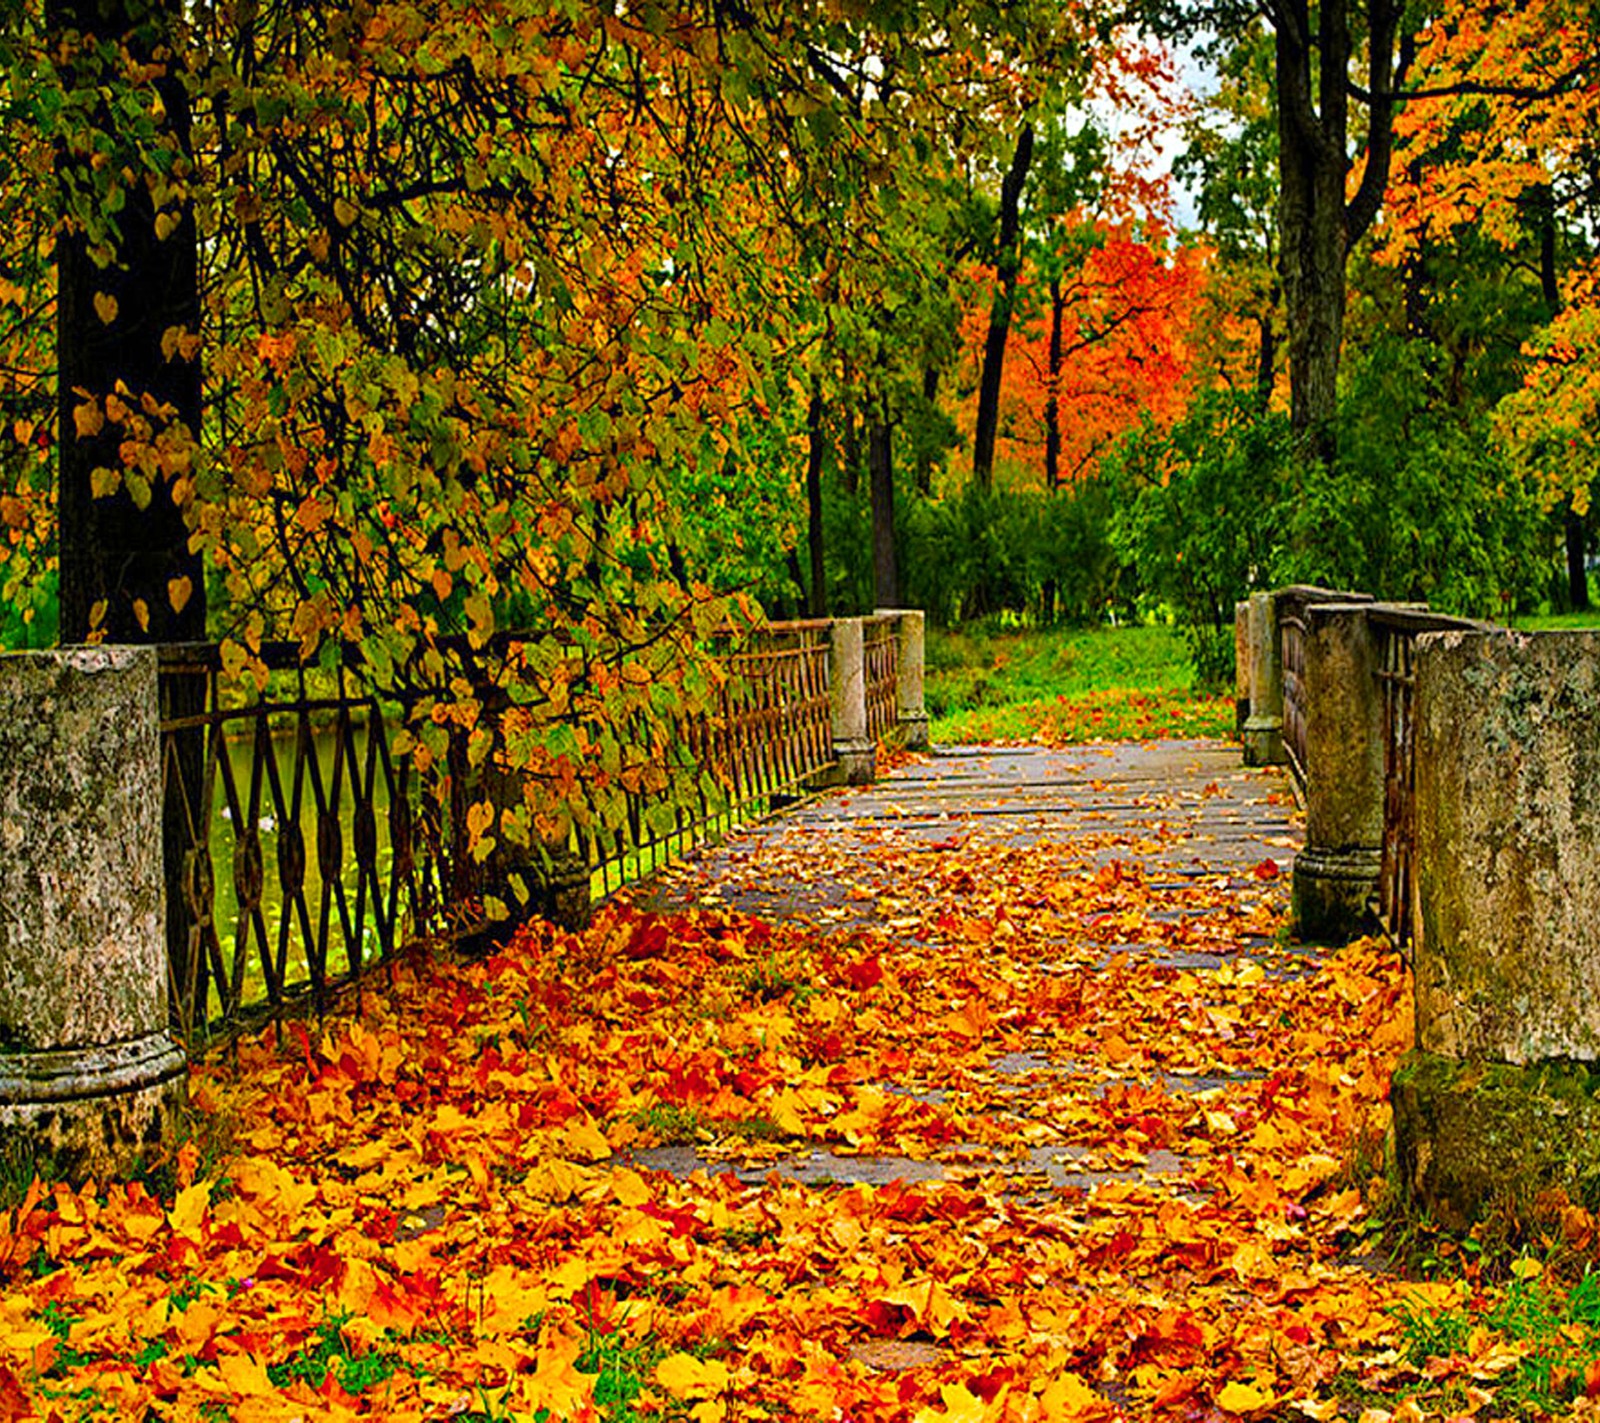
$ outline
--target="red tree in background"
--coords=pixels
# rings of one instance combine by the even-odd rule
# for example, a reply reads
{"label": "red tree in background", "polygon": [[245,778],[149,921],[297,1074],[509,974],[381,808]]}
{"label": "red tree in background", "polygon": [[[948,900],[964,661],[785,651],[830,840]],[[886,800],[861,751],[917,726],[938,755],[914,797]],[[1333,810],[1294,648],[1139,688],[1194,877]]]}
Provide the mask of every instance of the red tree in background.
{"label": "red tree in background", "polygon": [[[1080,480],[1115,437],[1147,417],[1165,425],[1179,414],[1190,392],[1190,334],[1204,282],[1204,253],[1194,248],[1169,247],[1160,229],[1087,220],[1069,229],[1053,251],[1034,255],[1022,273],[1001,399],[996,462],[1014,484],[1056,489]],[[988,303],[981,296],[969,306],[962,330],[970,391],[983,340]],[[976,284],[980,294],[991,282],[983,273]]]}

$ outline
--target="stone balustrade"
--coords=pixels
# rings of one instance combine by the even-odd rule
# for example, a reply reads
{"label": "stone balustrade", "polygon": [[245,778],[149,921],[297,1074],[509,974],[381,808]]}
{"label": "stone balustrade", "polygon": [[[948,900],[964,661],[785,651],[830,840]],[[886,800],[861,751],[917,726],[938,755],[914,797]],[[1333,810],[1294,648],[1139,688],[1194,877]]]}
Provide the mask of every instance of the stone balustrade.
{"label": "stone balustrade", "polygon": [[1528,1220],[1560,1198],[1600,1209],[1600,632],[1523,633],[1357,596],[1335,600],[1284,590],[1253,595],[1240,621],[1251,664],[1239,693],[1251,708],[1244,735],[1246,760],[1256,764],[1285,737],[1284,685],[1290,683],[1302,718],[1297,755],[1284,747],[1306,806],[1306,843],[1293,868],[1297,930],[1307,941],[1340,943],[1381,923],[1413,967],[1417,1038],[1395,1070],[1391,1091],[1394,1160],[1408,1196],[1440,1222],[1459,1229],[1497,1209]]}

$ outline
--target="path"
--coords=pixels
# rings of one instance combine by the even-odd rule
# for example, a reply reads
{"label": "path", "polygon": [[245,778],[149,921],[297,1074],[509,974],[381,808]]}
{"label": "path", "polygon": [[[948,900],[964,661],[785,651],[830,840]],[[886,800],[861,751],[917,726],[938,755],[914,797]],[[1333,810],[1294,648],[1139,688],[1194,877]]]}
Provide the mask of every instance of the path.
{"label": "path", "polygon": [[[1039,975],[1059,978],[1121,965],[1303,977],[1308,955],[1282,941],[1281,917],[1291,860],[1300,840],[1284,775],[1242,767],[1237,747],[1209,740],[1054,748],[957,747],[914,759],[868,787],[831,793],[762,822],[668,874],[642,902],[652,909],[724,908],[782,921],[807,920],[823,931],[869,930],[932,954],[985,926],[967,912],[952,920],[951,905],[969,903],[990,929],[1004,923],[1011,952],[1019,935],[1055,946],[1031,965]],[[673,1144],[636,1153],[639,1165],[680,1174],[711,1165],[753,1183],[772,1174],[810,1184],[962,1179],[985,1154],[974,1142],[955,1142],[935,1160],[829,1150],[738,1156]],[[958,1088],[942,1080],[886,1082],[883,1089],[942,1104],[965,1095],[975,1107],[984,1087],[998,1087],[1007,1121],[1048,1113],[1063,1081],[1087,1069],[1026,1046],[994,1054],[987,1082]],[[1101,1168],[1093,1153],[1051,1141],[993,1162],[1020,1181],[1092,1188],[1105,1181],[1184,1175],[1184,1155],[1162,1146],[1138,1160]],[[1259,1069],[1179,1061],[1133,1078],[1094,1082],[1096,1094],[1125,1085],[1193,1095],[1260,1079]],[[1045,888],[1092,868],[1106,900],[1064,915]],[[978,891],[1009,882],[1024,892],[1014,904]]]}
{"label": "path", "polygon": [[1406,1285],[1363,1267],[1365,1198],[1379,1169],[1388,1072],[1408,1037],[1401,965],[1376,944],[1306,952],[1281,934],[1295,831],[1282,777],[1241,768],[1230,746],[1174,744],[1110,749],[960,752],[913,761],[868,789],[829,795],[744,832],[641,894],[669,913],[608,904],[581,936],[533,924],[490,957],[408,956],[364,988],[361,1012],[246,1038],[197,1067],[191,1089],[205,1136],[186,1148],[170,1192],[56,1190],[0,1220],[0,1417],[447,1420],[658,1418],[703,1423],[1228,1423],[1364,1417],[1406,1381]]}

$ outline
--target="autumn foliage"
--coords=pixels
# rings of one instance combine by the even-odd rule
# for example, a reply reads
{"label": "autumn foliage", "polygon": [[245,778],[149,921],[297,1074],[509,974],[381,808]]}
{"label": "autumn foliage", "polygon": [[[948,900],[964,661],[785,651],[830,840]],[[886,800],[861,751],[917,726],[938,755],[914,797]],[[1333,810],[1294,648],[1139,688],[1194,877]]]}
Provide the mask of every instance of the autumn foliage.
{"label": "autumn foliage", "polygon": [[[831,866],[862,922],[834,933],[719,911],[655,914],[615,906],[583,937],[530,930],[483,962],[413,961],[367,992],[362,1016],[271,1029],[198,1069],[193,1093],[209,1124],[160,1195],[141,1183],[35,1188],[7,1220],[0,1389],[12,1416],[307,1418],[853,1417],[933,1423],[945,1420],[1265,1417],[1294,1401],[1310,1417],[1335,1417],[1334,1381],[1410,1378],[1393,1351],[1409,1286],[1349,1262],[1367,1212],[1352,1164],[1381,1130],[1388,1070],[1409,1035],[1399,963],[1368,942],[1303,967],[1268,949],[1284,894],[1275,861],[1230,880],[1161,887],[1128,858],[1136,842],[1093,835],[1024,851],[969,835],[938,843],[881,841],[871,872]],[[844,1176],[853,1158],[890,1157],[879,1184],[831,1185],[764,1173],[814,1151]],[[1117,946],[1142,941],[1173,953],[1219,953],[1220,968],[1190,969]],[[676,1174],[657,1169],[664,1140],[697,1152]],[[828,850],[815,845],[785,863],[823,870]]]}
{"label": "autumn foliage", "polygon": [[[1183,409],[1189,395],[1193,362],[1189,333],[1204,276],[1204,255],[1198,248],[1174,245],[1160,230],[1086,219],[1063,240],[1059,250],[1026,266],[1020,284],[1019,315],[1008,342],[996,462],[1018,486],[1055,489],[1096,474],[1100,459],[1116,441],[1147,418],[1164,427]],[[959,389],[971,389],[973,365],[982,346],[986,300],[971,304],[960,328],[968,372]],[[970,422],[970,401],[958,411],[957,429]]]}

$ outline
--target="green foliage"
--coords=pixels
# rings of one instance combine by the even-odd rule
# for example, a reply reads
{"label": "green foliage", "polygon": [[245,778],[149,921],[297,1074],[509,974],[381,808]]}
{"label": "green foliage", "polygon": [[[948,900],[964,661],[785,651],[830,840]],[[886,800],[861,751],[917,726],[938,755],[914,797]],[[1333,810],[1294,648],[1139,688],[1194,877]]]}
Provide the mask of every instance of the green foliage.
{"label": "green foliage", "polygon": [[1201,394],[1184,417],[1165,433],[1148,423],[1114,453],[1106,468],[1114,505],[1110,537],[1124,560],[1132,566],[1146,595],[1171,608],[1177,616],[1201,682],[1217,686],[1231,674],[1234,606],[1252,587],[1272,586],[1278,543],[1287,533],[1282,524],[1292,447],[1287,420],[1230,391]]}
{"label": "green foliage", "polygon": [[954,497],[914,497],[903,520],[904,584],[908,604],[925,609],[934,625],[947,626],[1005,612],[1042,623],[1082,624],[1099,621],[1115,592],[1120,568],[1104,532],[1107,509],[1104,490],[1090,484],[1053,493],[997,489],[986,491],[971,484]]}
{"label": "green foliage", "polygon": [[1394,600],[1424,600],[1440,610],[1478,616],[1500,615],[1535,596],[1545,577],[1546,526],[1537,488],[1507,465],[1493,444],[1486,416],[1449,404],[1433,349],[1428,343],[1387,340],[1346,354],[1337,468],[1305,467],[1296,470],[1286,514],[1287,546],[1275,568],[1276,580],[1361,589]]}
{"label": "green foliage", "polygon": [[1424,600],[1443,611],[1482,616],[1501,615],[1534,599],[1546,575],[1548,528],[1536,485],[1499,457],[1483,410],[1451,403],[1433,346],[1390,337],[1347,353],[1341,391],[1338,465],[1330,467],[1298,458],[1285,417],[1233,392],[1208,392],[1167,432],[1147,427],[1125,443],[1109,463],[1113,541],[1148,597],[1174,610],[1202,680],[1216,686],[1231,674],[1234,603],[1252,589],[1300,583],[1359,590],[1392,600]]}

